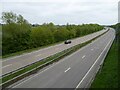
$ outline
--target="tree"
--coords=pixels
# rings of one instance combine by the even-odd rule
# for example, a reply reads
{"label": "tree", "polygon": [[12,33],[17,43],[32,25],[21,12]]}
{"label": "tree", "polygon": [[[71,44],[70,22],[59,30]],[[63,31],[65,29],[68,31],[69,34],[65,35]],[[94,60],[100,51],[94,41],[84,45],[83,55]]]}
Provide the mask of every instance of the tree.
{"label": "tree", "polygon": [[95,32],[100,30],[104,28],[103,27],[97,24],[89,24],[75,25],[71,25],[67,23],[67,25],[55,25],[51,22],[52,23],[45,23],[41,25],[35,26],[37,27],[32,27],[29,23],[22,15],[18,15],[11,12],[3,12],[2,15],[2,19],[5,24],[2,27],[2,54],[5,55],[7,54],[16,52],[24,50],[31,48],[43,46],[53,43],[62,41],[73,38],[78,37]]}
{"label": "tree", "polygon": [[17,17],[17,23],[20,24],[29,23],[22,17],[24,16],[20,15]]}
{"label": "tree", "polygon": [[71,29],[70,31],[69,29],[69,37],[70,39],[76,37],[76,30],[75,29]]}
{"label": "tree", "polygon": [[57,31],[56,29],[56,33],[55,31],[54,35],[56,42],[65,40],[69,38],[69,31],[64,27],[59,27]]}
{"label": "tree", "polygon": [[8,24],[12,23],[16,23],[16,18],[17,18],[16,14],[15,14],[11,12],[3,12],[2,15],[2,19],[4,23]]}
{"label": "tree", "polygon": [[54,39],[53,34],[48,28],[39,26],[40,27],[33,28],[32,32],[31,33],[31,37],[34,43],[34,47],[40,47],[41,46],[50,44],[54,42]]}
{"label": "tree", "polygon": [[27,21],[20,15],[18,16],[15,14],[11,12],[4,12],[2,18],[3,22],[7,23],[4,25],[3,24],[2,33],[3,31],[2,35],[3,39],[2,38],[3,51],[3,55],[7,53],[10,53],[18,51],[24,50],[28,48],[29,48],[29,44],[30,36],[31,27]]}

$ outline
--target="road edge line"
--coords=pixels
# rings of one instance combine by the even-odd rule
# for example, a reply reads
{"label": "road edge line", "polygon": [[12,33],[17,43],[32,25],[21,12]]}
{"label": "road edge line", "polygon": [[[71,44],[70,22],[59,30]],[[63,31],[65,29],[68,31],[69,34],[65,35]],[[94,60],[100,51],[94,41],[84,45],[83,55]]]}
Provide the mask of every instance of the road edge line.
{"label": "road edge line", "polygon": [[75,90],[80,86],[83,81],[89,73],[93,67],[99,59],[108,46],[111,42],[111,41],[115,39],[113,38],[114,39],[110,40],[108,44],[106,46],[102,52],[99,56],[91,67],[82,79],[78,84],[79,85],[77,85]]}

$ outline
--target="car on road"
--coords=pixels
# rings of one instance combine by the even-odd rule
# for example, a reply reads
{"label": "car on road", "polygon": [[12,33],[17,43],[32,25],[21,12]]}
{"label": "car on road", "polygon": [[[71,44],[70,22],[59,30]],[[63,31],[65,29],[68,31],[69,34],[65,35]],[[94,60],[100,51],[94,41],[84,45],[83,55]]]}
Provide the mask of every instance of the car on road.
{"label": "car on road", "polygon": [[63,43],[66,44],[70,44],[71,42],[71,40],[67,40]]}

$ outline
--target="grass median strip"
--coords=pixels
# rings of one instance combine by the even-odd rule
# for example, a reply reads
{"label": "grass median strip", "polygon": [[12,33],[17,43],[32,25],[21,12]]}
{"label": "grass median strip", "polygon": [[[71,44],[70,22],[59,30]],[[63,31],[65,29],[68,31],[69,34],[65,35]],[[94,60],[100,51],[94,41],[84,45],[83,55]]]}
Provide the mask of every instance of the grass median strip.
{"label": "grass median strip", "polygon": [[[45,59],[41,61],[39,61],[31,65],[26,67],[21,70],[18,71],[14,73],[10,73],[12,74],[6,76],[2,78],[2,83],[4,83],[3,86],[4,87],[8,86],[13,83],[21,79],[34,73],[35,73],[41,69],[39,68],[41,68],[47,65],[55,62],[68,55],[76,51],[82,47],[92,42],[92,41],[106,33],[106,32],[102,34],[91,40],[81,44],[79,44],[68,49],[58,53]],[[15,77],[19,76],[20,75],[22,76],[16,78]],[[11,81],[9,82],[8,82],[10,79]],[[12,78],[15,78],[15,81],[14,79]],[[23,73],[26,73],[27,74],[25,74]],[[30,72],[28,72],[29,70]],[[27,73],[25,72],[27,72],[29,73]],[[21,75],[21,74],[23,74],[23,75]],[[31,70],[33,71],[30,71]],[[11,80],[12,79],[13,79],[13,80]],[[8,83],[5,83],[6,82]]]}
{"label": "grass median strip", "polygon": [[108,54],[103,65],[103,66],[96,76],[96,77],[91,86],[91,88],[118,88],[118,46],[117,42],[114,41],[112,46],[109,52],[108,53]]}

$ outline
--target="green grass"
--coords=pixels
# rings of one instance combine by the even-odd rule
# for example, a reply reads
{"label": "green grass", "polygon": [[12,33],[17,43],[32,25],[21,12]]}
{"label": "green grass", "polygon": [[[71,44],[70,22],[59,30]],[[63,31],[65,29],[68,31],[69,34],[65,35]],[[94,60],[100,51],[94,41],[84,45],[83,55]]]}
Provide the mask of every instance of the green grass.
{"label": "green grass", "polygon": [[0,24],[0,60],[2,57],[1,58],[2,55],[2,26]]}
{"label": "green grass", "polygon": [[[43,67],[54,62],[55,62],[68,55],[76,51],[82,47],[88,44],[89,43],[93,42],[92,41],[106,33],[106,32],[102,34],[91,40],[81,44],[79,44],[68,49],[56,54],[45,59],[41,61],[31,65],[21,70],[11,74],[2,78],[2,83],[3,83],[19,75],[31,70],[39,66],[44,64],[44,66]],[[43,68],[41,67],[37,69],[32,72],[29,73],[25,75],[21,76],[22,77],[15,80],[13,80],[13,82],[8,83],[8,85],[14,82],[19,80],[20,79],[25,77],[28,76],[34,72],[36,73],[37,70],[40,70],[40,68]],[[5,84],[4,84],[5,86],[7,85]],[[60,58],[57,58],[58,57]],[[49,62],[50,61],[52,62]],[[48,62],[50,63],[47,63]],[[48,64],[45,64],[46,63]]]}
{"label": "green grass", "polygon": [[[6,83],[2,85],[3,87],[1,88],[4,88],[19,80],[32,74],[38,72],[36,71],[40,70],[40,68],[47,66],[49,64],[56,62],[62,58],[74,52],[80,48],[86,45],[92,41],[93,40],[86,42],[82,44],[77,45],[66,50],[56,54],[47,58],[42,61],[38,62],[23,69],[19,71],[9,75],[2,78],[2,83],[3,83],[14,78],[15,77],[22,74],[35,68],[36,68],[35,70],[31,71],[31,72],[21,76],[22,77],[18,77],[18,78]],[[35,67],[41,66],[39,65],[44,65],[38,68]],[[60,58],[57,58],[58,57]],[[46,63],[48,64],[45,64]]]}
{"label": "green grass", "polygon": [[[55,59],[54,62],[59,60],[60,58],[63,58],[64,56],[69,55],[71,53],[75,51],[78,49],[86,45],[86,44],[90,43],[91,41],[88,41],[89,42],[83,43],[83,44],[80,44],[73,47],[72,48],[68,49],[59,53],[55,54],[56,55],[51,56],[43,60],[27,67],[25,69],[23,69],[15,73],[11,74],[3,78],[2,78],[2,83],[7,81],[19,75],[24,73],[26,72],[29,71],[41,65],[45,64],[46,63],[53,60],[53,59]],[[57,58],[58,57],[61,56],[60,58]],[[56,57],[57,59],[55,59]],[[65,53],[66,53],[66,54]],[[61,56],[62,55],[62,56]],[[49,63],[50,64],[50,63]],[[45,66],[46,66],[46,65]]]}
{"label": "green grass", "polygon": [[[8,58],[9,57],[21,55],[26,53],[30,53],[30,52],[39,50],[45,48],[55,45],[59,44],[64,42],[65,41],[61,41],[59,42],[58,42],[51,44],[39,47],[25,50],[13,53],[5,55],[2,56],[3,60],[5,59],[3,58]],[[86,35],[81,35],[83,36],[72,38],[71,40],[85,36]],[[95,33],[94,31],[93,33]],[[91,34],[91,33],[90,32],[90,34]]]}
{"label": "green grass", "polygon": [[64,41],[60,41],[60,42],[55,43],[44,46],[39,47],[25,50],[13,53],[5,55],[2,56],[3,59],[6,58],[14,56],[23,55],[21,54],[29,53],[33,51],[39,50],[45,48],[55,45],[62,43]]}
{"label": "green grass", "polygon": [[0,49],[2,45],[2,26],[0,24]]}
{"label": "green grass", "polygon": [[96,77],[91,86],[91,88],[118,88],[118,46],[117,42],[114,41],[112,46],[106,58],[102,68],[98,73],[96,76]]}

